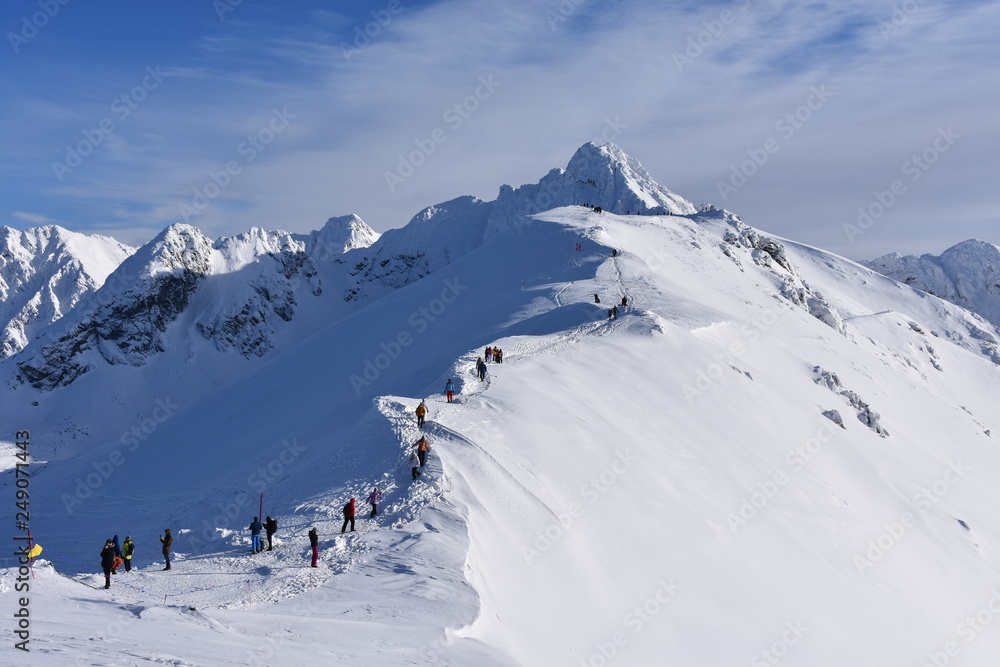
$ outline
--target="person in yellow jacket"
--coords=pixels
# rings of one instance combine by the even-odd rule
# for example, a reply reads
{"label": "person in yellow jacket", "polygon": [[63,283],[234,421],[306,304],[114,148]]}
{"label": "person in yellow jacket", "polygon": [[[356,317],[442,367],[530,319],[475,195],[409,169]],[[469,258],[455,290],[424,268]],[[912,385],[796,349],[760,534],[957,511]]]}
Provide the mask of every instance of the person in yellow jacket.
{"label": "person in yellow jacket", "polygon": [[418,428],[422,428],[424,424],[425,416],[427,412],[426,406],[423,400],[422,400],[416,409],[415,414],[417,418],[417,422]]}
{"label": "person in yellow jacket", "polygon": [[130,573],[134,548],[134,544],[129,536],[126,536],[125,540],[121,547],[122,555],[125,571]]}

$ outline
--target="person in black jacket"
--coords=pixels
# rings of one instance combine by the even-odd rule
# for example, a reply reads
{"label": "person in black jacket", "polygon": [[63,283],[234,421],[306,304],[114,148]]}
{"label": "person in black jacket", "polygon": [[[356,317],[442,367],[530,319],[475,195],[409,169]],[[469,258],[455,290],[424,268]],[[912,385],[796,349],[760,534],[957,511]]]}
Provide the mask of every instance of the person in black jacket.
{"label": "person in black jacket", "polygon": [[165,529],[164,536],[160,536],[160,540],[162,544],[162,553],[164,556],[166,565],[164,571],[171,569],[170,560],[171,547],[173,538],[172,539],[171,529]]}
{"label": "person in black jacket", "polygon": [[273,550],[272,539],[278,528],[277,520],[267,515],[265,522],[265,527],[268,546],[267,549],[269,551]]}
{"label": "person in black jacket", "polygon": [[[123,556],[120,545],[118,535],[113,535],[112,541],[114,548],[115,552],[115,556],[119,559],[123,559]],[[113,575],[117,574],[117,567],[113,566],[112,569],[112,573]]]}
{"label": "person in black jacket", "polygon": [[110,589],[111,586],[110,579],[115,560],[115,547],[113,541],[108,538],[100,554],[102,567],[105,577],[105,589]]}

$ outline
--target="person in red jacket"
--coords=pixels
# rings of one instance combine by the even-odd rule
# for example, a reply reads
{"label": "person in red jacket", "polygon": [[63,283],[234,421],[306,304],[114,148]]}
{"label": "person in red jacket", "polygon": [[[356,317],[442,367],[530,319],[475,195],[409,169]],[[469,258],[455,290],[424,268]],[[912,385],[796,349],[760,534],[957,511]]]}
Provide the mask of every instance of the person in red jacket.
{"label": "person in red jacket", "polygon": [[345,533],[349,521],[351,526],[351,532],[355,532],[356,498],[351,498],[348,504],[345,505],[343,509],[344,521],[342,527],[341,533]]}

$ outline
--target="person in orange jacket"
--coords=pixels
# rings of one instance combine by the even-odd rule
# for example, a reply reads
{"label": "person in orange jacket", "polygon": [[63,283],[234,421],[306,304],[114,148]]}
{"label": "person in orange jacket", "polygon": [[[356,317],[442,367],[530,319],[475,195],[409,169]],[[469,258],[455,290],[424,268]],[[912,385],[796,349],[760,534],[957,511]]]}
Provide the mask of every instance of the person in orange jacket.
{"label": "person in orange jacket", "polygon": [[426,463],[426,454],[430,451],[431,447],[426,437],[422,436],[414,445],[417,451],[420,463],[420,467],[424,467]]}
{"label": "person in orange jacket", "polygon": [[422,428],[424,424],[425,417],[427,413],[427,409],[425,404],[423,400],[422,400],[415,410],[415,414],[417,418],[417,422],[418,428]]}

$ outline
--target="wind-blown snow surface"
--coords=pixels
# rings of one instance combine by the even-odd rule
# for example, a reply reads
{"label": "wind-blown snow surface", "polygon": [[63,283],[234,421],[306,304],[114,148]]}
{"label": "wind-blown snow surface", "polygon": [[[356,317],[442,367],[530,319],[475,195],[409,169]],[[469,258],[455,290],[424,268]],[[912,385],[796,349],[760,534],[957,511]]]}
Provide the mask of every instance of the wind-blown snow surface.
{"label": "wind-blown snow surface", "polygon": [[[91,590],[39,566],[32,590],[32,654],[15,654],[9,625],[3,628],[4,655],[18,664],[521,665],[921,665],[946,649],[969,665],[993,664],[1000,639],[989,605],[998,584],[997,451],[989,432],[998,422],[996,332],[963,310],[824,252],[764,236],[723,213],[683,216],[619,216],[570,207],[547,212],[481,245],[420,280],[387,293],[260,366],[254,373],[191,404],[166,393],[127,425],[93,425],[108,444],[70,460],[32,466],[32,526],[57,569],[93,586],[103,539],[130,534],[137,543],[137,572],[116,575],[112,591]],[[405,453],[418,436],[411,412],[426,397],[433,451],[426,476],[411,483]],[[277,551],[249,556],[247,529],[260,494],[281,526]],[[471,374],[474,358],[495,342],[506,354],[482,384]],[[351,495],[361,500],[357,535],[339,536],[339,509]],[[157,536],[167,526],[176,533],[174,570],[160,572]],[[308,526],[320,527],[322,567],[306,568]],[[378,518],[368,519],[363,499],[376,483],[386,494]],[[5,571],[0,596],[8,610],[15,605],[12,570]],[[444,404],[440,392],[449,376],[460,385],[456,404]],[[635,305],[610,322],[605,309],[625,295]],[[25,411],[23,427],[40,435],[47,428]],[[839,412],[843,428],[824,415]],[[10,475],[2,492],[14,497]]]}

